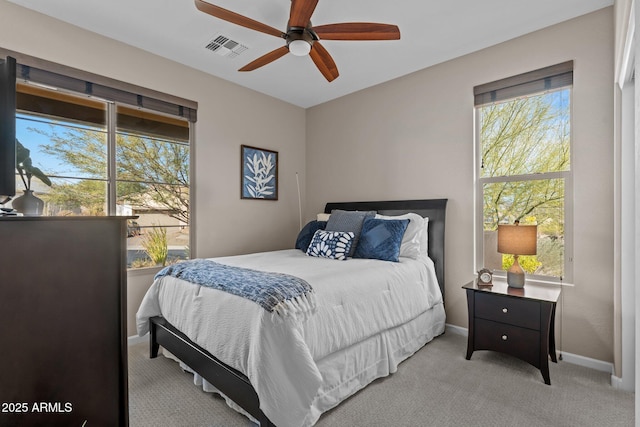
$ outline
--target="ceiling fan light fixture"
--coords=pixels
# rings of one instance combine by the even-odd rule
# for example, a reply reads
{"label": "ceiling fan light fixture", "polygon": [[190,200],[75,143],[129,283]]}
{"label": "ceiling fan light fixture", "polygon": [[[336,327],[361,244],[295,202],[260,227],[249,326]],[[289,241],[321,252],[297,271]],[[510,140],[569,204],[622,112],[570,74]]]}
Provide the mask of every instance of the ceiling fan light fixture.
{"label": "ceiling fan light fixture", "polygon": [[309,54],[311,50],[311,45],[309,42],[299,39],[301,40],[294,40],[290,42],[288,46],[290,53],[296,56],[305,56]]}
{"label": "ceiling fan light fixture", "polygon": [[397,25],[361,22],[352,22],[312,26],[311,18],[319,0],[292,0],[286,32],[281,31],[268,25],[210,3],[204,0],[194,0],[197,9],[216,18],[253,30],[286,40],[286,45],[268,52],[238,70],[242,72],[251,71],[266,65],[290,53],[296,56],[304,56],[309,55],[318,69],[328,82],[335,80],[339,75],[335,62],[327,50],[318,42],[322,40],[395,40],[400,39],[400,33]]}

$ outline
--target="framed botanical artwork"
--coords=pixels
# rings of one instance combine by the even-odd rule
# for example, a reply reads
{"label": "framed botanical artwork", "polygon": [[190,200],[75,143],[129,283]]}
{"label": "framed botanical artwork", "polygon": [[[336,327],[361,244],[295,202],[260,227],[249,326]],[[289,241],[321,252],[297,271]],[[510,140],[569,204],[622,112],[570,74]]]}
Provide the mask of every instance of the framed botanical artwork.
{"label": "framed botanical artwork", "polygon": [[241,199],[253,199],[274,200],[278,200],[278,152],[260,148],[245,145],[241,145]]}

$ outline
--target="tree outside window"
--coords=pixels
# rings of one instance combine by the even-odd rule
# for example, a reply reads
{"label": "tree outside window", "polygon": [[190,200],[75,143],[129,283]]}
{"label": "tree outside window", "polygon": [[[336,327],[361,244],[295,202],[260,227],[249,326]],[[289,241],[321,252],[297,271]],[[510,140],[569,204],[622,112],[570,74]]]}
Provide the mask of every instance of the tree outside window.
{"label": "tree outside window", "polygon": [[478,181],[482,204],[482,250],[484,266],[492,269],[507,270],[513,262],[513,256],[497,254],[497,224],[513,224],[516,220],[523,224],[538,224],[538,248],[536,256],[520,256],[519,261],[526,273],[542,276],[565,277],[565,202],[571,167],[570,160],[570,88],[565,88],[483,105],[477,107],[479,147],[478,151],[480,167]]}

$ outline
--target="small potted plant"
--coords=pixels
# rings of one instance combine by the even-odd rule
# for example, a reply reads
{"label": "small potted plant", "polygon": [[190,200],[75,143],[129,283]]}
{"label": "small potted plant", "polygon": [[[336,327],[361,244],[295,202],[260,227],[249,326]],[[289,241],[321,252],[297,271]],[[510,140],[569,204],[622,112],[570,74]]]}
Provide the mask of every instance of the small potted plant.
{"label": "small potted plant", "polygon": [[13,200],[12,205],[14,209],[26,215],[41,215],[44,207],[44,202],[33,194],[31,187],[31,182],[33,177],[37,178],[47,186],[51,186],[52,184],[49,178],[38,168],[33,165],[30,156],[30,150],[26,148],[16,139],[16,168],[25,187],[23,195],[18,197]]}

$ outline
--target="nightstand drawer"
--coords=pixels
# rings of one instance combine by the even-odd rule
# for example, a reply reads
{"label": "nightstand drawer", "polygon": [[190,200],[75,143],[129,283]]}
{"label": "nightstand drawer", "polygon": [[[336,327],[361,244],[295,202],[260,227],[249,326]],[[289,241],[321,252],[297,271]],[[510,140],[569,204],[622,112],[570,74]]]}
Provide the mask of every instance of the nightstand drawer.
{"label": "nightstand drawer", "polygon": [[540,367],[540,332],[505,324],[482,319],[476,319],[475,326],[475,349],[481,349],[497,351],[515,356],[537,367]]}
{"label": "nightstand drawer", "polygon": [[540,330],[540,304],[536,301],[515,298],[480,292],[475,292],[475,317],[536,330]]}

